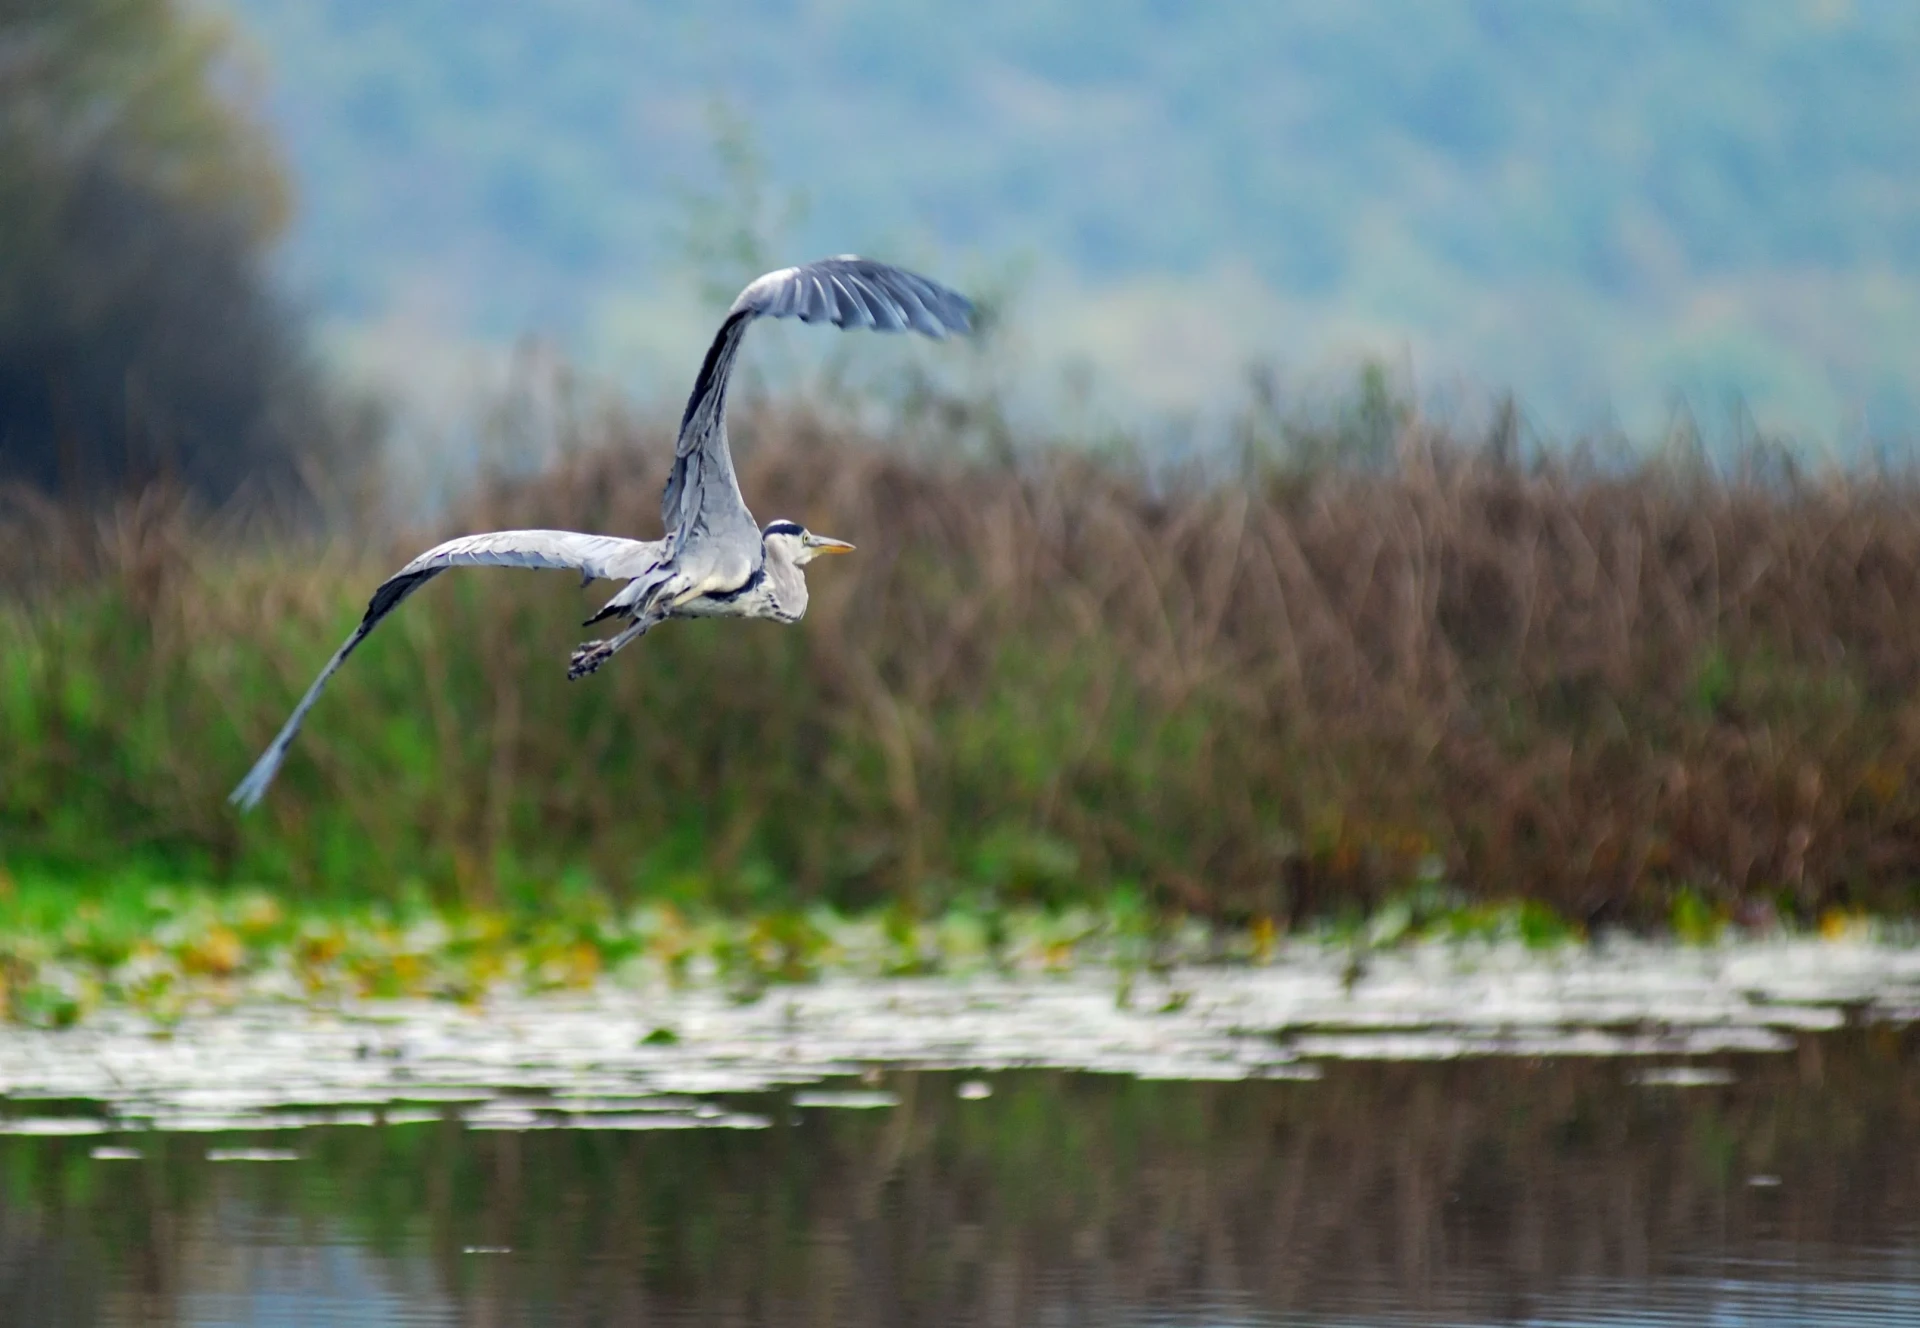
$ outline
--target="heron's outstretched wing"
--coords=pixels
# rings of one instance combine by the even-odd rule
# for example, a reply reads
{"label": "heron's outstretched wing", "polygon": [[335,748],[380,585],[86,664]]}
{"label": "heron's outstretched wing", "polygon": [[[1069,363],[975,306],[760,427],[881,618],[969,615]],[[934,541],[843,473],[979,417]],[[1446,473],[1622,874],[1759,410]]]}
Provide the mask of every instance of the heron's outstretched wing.
{"label": "heron's outstretched wing", "polygon": [[450,540],[418,556],[377,588],[358,626],[315,679],[275,738],[231,795],[229,800],[244,809],[257,804],[277,773],[288,748],[329,679],[374,628],[420,586],[447,569],[464,566],[495,566],[578,570],[585,579],[623,580],[639,576],[657,564],[663,548],[662,543],[553,530],[520,530],[478,534]]}
{"label": "heron's outstretched wing", "polygon": [[752,519],[739,495],[723,426],[727,382],[747,324],[757,317],[795,317],[807,323],[826,321],[843,328],[869,328],[885,332],[913,330],[937,339],[970,330],[974,306],[964,296],[915,273],[870,260],[845,255],[776,271],[754,280],[735,301],[706,356],[683,415],[674,464],[662,499],[662,517],[670,538],[682,543],[703,525],[716,529],[726,524],[752,529]]}

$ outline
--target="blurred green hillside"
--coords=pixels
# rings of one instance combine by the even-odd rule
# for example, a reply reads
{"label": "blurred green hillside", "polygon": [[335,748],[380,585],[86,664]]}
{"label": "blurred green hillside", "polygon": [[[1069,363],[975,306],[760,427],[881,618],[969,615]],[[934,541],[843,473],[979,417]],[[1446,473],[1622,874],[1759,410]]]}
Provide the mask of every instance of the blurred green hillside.
{"label": "blurred green hillside", "polygon": [[[598,364],[638,375],[694,327],[681,282],[686,195],[713,186],[711,103],[724,101],[766,149],[769,216],[794,192],[805,201],[780,258],[860,248],[944,262],[1032,260],[1023,324],[1043,364],[1085,363],[1095,380],[1151,406],[1183,408],[1263,358],[1306,369],[1366,353],[1407,360],[1425,382],[1515,386],[1549,428],[1657,424],[1678,391],[1709,415],[1742,398],[1765,424],[1836,439],[1911,433],[1920,411],[1910,366],[1920,361],[1920,9],[1902,0],[1565,4],[1496,0],[1326,5],[983,0],[956,12],[867,0],[731,0],[689,8],[599,0],[532,6],[497,0],[224,0],[251,29],[299,180],[301,217],[287,262],[297,284],[350,327],[402,321],[416,334],[502,339],[541,329]],[[660,368],[668,384],[685,378],[684,355]]]}

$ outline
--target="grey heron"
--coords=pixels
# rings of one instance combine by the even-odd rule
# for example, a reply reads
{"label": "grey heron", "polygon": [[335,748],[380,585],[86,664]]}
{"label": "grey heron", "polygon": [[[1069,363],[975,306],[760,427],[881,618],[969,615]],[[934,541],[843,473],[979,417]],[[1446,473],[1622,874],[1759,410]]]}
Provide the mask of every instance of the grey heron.
{"label": "grey heron", "polygon": [[804,566],[818,555],[849,552],[853,546],[781,519],[759,528],[740,493],[728,444],[724,415],[728,383],[746,328],[755,318],[774,317],[890,332],[912,330],[936,339],[970,329],[973,307],[965,297],[920,275],[877,262],[845,255],[768,273],[749,284],[730,308],[703,361],[680,424],[674,458],[661,501],[665,537],[655,541],[555,530],[499,531],[452,538],[415,558],[377,587],[358,626],[320,672],[271,743],[229,797],[242,809],[256,805],[276,775],[289,746],[330,678],[380,621],[429,580],[454,566],[496,566],[576,570],[587,584],[598,578],[626,583],[587,624],[611,620],[620,628],[608,638],[584,642],[571,654],[569,680],[589,674],[659,623],[673,617],[732,617],[797,622],[809,606]]}

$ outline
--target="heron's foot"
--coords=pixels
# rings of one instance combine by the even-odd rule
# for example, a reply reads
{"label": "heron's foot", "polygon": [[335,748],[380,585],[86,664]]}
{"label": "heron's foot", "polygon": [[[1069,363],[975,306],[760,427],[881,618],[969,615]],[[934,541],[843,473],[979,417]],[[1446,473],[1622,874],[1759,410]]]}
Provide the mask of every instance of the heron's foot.
{"label": "heron's foot", "polygon": [[615,652],[617,648],[614,642],[607,640],[595,640],[582,643],[572,652],[567,676],[569,680],[576,680],[597,671]]}
{"label": "heron's foot", "polygon": [[570,680],[584,676],[597,670],[617,652],[643,635],[658,622],[658,618],[643,616],[609,639],[583,642],[572,653],[568,675]]}

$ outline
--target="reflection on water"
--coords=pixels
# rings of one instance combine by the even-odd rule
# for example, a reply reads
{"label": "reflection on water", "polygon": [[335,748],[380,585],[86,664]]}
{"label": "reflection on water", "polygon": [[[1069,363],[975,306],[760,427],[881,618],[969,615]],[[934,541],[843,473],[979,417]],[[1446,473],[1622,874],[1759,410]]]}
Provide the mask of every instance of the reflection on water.
{"label": "reflection on water", "polygon": [[[681,1108],[765,1120],[763,1129],[469,1129],[457,1104],[419,1105],[396,1124],[329,1125],[279,1131],[0,1136],[0,1324],[739,1324],[1920,1323],[1920,1033],[1879,1028],[1800,1036],[1787,1055],[1721,1054],[1662,1075],[1633,1060],[1558,1059],[1326,1064],[1321,1078],[1184,1083],[1062,1071],[916,1072],[707,1099]],[[96,1103],[35,1101],[34,1117],[99,1117]]]}

